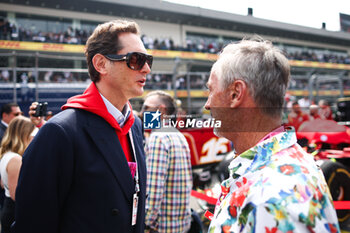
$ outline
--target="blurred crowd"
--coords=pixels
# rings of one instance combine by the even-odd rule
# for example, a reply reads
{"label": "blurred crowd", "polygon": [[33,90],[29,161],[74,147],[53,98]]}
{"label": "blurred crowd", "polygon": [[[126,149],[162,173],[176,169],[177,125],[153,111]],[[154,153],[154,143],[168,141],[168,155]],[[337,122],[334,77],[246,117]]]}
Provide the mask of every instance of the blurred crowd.
{"label": "blurred crowd", "polygon": [[43,31],[34,32],[29,28],[18,26],[18,28],[15,24],[11,24],[9,21],[5,20],[6,21],[0,22],[0,39],[3,40],[29,41],[40,42],[55,43],[78,44],[85,44],[88,37],[90,36],[91,32],[86,30],[81,30],[71,28],[73,27],[69,27],[66,31],[57,33],[53,32],[41,32]]}
{"label": "blurred crowd", "polygon": [[[89,76],[83,73],[65,72],[59,72],[47,71],[47,72],[39,74],[39,82],[52,83],[67,83],[84,82],[89,81]],[[34,83],[35,81],[35,73],[31,71],[25,71],[21,72],[17,72],[17,78],[16,82],[24,84],[29,83]],[[11,71],[5,69],[0,72],[0,83],[13,82],[12,79],[13,76]]]}
{"label": "blurred crowd", "polygon": [[325,62],[330,63],[349,64],[350,64],[350,56],[344,56],[333,54],[317,54],[313,52],[301,51],[303,52],[297,51],[299,52],[286,52],[287,58],[291,60],[295,60],[312,61]]}
{"label": "blurred crowd", "polygon": [[[85,44],[87,39],[91,33],[91,31],[84,29],[78,29],[70,26],[63,32],[45,32],[41,31],[35,32],[28,28],[22,27],[19,25],[11,24],[9,21],[5,20],[0,23],[0,39],[3,40],[30,41],[39,42],[54,43],[77,44]],[[225,44],[231,42],[212,38],[208,38],[197,36],[189,36],[186,40],[186,44],[183,46],[175,44],[172,38],[154,38],[147,35],[142,35],[141,39],[147,49],[185,51],[194,52],[211,53],[215,54],[221,51]],[[304,49],[300,49],[300,51],[289,51],[285,48],[282,48],[289,59],[294,60],[312,61],[333,63],[346,64],[350,64],[350,56],[346,55],[332,54],[331,52],[319,53],[317,54],[312,51],[305,51]]]}
{"label": "blurred crowd", "polygon": [[[173,74],[167,73],[151,73],[146,76],[145,88],[151,90],[159,89],[164,90],[172,90],[176,88],[178,90],[187,90],[188,83],[191,90],[202,90],[207,89],[205,85],[209,77],[203,73],[192,74],[188,76],[184,74],[176,77],[175,83],[173,83]],[[85,73],[63,72],[56,72],[48,71],[39,73],[39,83],[74,83],[89,82],[89,77]],[[293,79],[293,75],[289,85],[289,90],[309,90],[309,84],[307,79]],[[29,72],[23,71],[17,73],[17,83],[27,84],[28,83],[35,83],[35,73],[28,71]],[[0,73],[0,83],[5,83],[12,82],[13,75],[11,70],[4,69]],[[339,90],[339,85],[332,83],[320,83],[317,90]],[[343,82],[343,90],[350,90],[350,80],[344,79]],[[189,82],[187,82],[187,77],[189,77]]]}

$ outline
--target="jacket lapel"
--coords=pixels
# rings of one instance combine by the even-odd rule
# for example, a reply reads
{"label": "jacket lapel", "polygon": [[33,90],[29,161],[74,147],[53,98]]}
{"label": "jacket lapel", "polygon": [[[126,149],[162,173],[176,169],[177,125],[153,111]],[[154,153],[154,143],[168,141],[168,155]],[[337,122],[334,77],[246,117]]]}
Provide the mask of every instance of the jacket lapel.
{"label": "jacket lapel", "polygon": [[[114,128],[113,128],[106,122],[99,117],[93,118],[93,122],[88,122],[86,130],[93,140],[100,151],[106,162],[111,170],[117,181],[120,185],[125,195],[127,200],[132,204],[132,198],[134,191],[134,184],[128,164],[122,148],[117,135]],[[92,118],[89,119],[92,120]]]}

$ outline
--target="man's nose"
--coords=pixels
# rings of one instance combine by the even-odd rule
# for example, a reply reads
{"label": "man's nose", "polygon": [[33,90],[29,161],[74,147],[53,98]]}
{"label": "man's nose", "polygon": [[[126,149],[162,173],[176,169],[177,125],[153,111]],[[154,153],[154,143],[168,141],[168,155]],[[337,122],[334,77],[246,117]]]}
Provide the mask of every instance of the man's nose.
{"label": "man's nose", "polygon": [[204,106],[206,110],[210,110],[210,103],[209,99],[208,99],[205,104],[205,106]]}
{"label": "man's nose", "polygon": [[146,61],[143,67],[142,66],[141,72],[146,73],[147,74],[151,72],[151,69],[147,62]]}

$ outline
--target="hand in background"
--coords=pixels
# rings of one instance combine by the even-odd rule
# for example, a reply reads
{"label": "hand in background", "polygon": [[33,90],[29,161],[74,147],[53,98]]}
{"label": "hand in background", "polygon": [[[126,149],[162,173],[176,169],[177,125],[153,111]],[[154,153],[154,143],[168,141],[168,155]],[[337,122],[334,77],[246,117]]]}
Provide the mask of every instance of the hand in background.
{"label": "hand in background", "polygon": [[35,114],[38,103],[39,102],[33,102],[29,108],[29,112],[28,113],[30,118],[33,123],[34,124],[38,127],[41,127],[45,122],[44,117],[42,116],[37,116],[39,117],[34,116]]}

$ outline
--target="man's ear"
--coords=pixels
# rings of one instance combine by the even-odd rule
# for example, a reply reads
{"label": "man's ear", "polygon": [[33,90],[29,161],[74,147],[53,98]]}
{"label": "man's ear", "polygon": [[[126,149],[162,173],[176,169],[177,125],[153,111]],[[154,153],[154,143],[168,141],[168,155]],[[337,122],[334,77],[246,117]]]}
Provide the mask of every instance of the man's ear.
{"label": "man's ear", "polygon": [[231,101],[230,107],[235,108],[233,107],[237,107],[241,105],[246,95],[247,93],[248,95],[248,88],[246,84],[243,80],[236,80],[228,87],[230,98],[230,103]]}
{"label": "man's ear", "polygon": [[96,70],[97,71],[101,74],[102,74],[102,75],[107,73],[107,66],[106,66],[108,61],[103,55],[98,53],[97,55],[96,53],[92,59],[92,62],[94,67]]}

